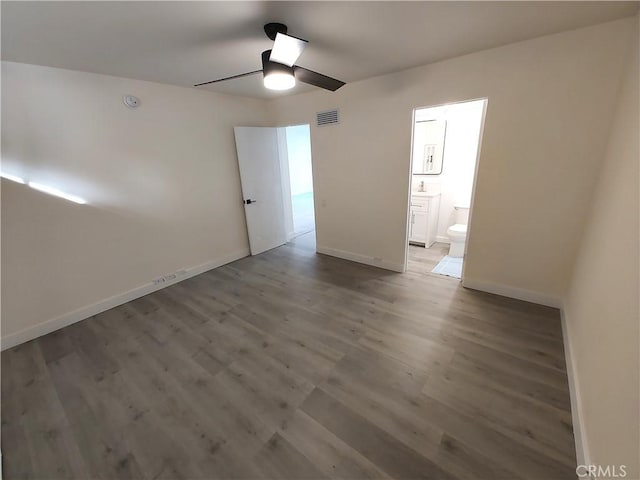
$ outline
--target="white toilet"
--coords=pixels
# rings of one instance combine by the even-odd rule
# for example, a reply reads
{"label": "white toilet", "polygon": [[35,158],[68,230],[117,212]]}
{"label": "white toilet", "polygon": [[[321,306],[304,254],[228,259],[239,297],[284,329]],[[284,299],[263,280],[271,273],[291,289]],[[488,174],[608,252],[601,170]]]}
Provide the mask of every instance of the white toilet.
{"label": "white toilet", "polygon": [[467,227],[469,212],[469,207],[460,205],[454,206],[455,210],[455,219],[456,223],[448,228],[447,233],[450,240],[450,244],[449,257],[460,258],[464,256],[465,245],[467,233]]}

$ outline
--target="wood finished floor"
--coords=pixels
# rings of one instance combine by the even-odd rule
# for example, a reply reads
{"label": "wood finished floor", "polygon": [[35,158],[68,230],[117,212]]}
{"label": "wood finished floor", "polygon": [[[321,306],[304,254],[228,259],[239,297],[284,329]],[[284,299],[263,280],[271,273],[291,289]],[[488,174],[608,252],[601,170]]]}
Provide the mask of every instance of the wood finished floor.
{"label": "wood finished floor", "polygon": [[292,244],[218,268],[2,353],[2,453],[4,478],[151,479],[277,478],[282,479],[344,478],[561,480],[575,477],[574,445],[559,316],[557,310],[463,289],[455,279],[427,273],[447,246],[412,253],[409,273],[399,274],[316,254],[309,235]]}
{"label": "wood finished floor", "polygon": [[426,274],[435,276],[441,279],[447,279],[459,283],[461,280],[449,277],[431,273],[431,271],[439,262],[444,256],[448,254],[449,248],[449,244],[439,243],[434,243],[430,248],[426,248],[413,245],[409,245],[408,263],[407,267],[409,272]]}

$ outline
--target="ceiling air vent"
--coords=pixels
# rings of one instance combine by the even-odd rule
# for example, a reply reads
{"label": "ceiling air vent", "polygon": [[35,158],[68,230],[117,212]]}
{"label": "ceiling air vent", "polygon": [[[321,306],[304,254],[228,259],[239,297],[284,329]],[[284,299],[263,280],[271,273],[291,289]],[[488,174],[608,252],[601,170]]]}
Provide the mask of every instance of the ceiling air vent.
{"label": "ceiling air vent", "polygon": [[324,126],[334,124],[339,124],[339,118],[338,109],[323,112],[319,112],[316,114],[317,120],[317,126]]}

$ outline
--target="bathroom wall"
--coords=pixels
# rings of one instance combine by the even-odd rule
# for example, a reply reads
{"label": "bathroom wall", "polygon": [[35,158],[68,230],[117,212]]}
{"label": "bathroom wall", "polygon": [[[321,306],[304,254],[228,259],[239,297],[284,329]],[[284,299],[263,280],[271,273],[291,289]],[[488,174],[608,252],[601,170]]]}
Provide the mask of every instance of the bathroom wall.
{"label": "bathroom wall", "polygon": [[[449,239],[446,232],[449,226],[455,223],[455,205],[470,206],[477,157],[479,136],[481,127],[484,104],[484,100],[473,101],[416,110],[416,120],[439,119],[446,120],[446,129],[444,146],[442,175],[413,175],[412,182],[412,191],[416,191],[419,187],[421,181],[425,181],[425,188],[434,189],[441,192],[441,197],[437,237],[436,241],[448,243]],[[414,157],[417,150],[421,150],[414,138]]]}

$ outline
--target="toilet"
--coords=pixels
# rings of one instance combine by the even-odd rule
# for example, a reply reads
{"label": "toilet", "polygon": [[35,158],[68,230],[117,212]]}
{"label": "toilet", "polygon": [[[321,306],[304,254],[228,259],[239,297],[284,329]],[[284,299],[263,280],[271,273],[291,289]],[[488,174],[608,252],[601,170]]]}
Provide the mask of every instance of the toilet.
{"label": "toilet", "polygon": [[456,223],[448,228],[447,232],[450,242],[449,257],[460,258],[464,256],[465,245],[467,233],[467,227],[469,212],[469,206],[458,205],[454,206],[455,212],[455,219]]}

